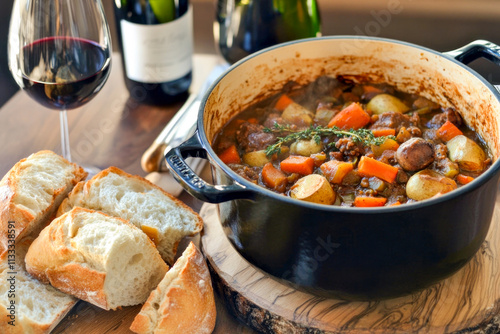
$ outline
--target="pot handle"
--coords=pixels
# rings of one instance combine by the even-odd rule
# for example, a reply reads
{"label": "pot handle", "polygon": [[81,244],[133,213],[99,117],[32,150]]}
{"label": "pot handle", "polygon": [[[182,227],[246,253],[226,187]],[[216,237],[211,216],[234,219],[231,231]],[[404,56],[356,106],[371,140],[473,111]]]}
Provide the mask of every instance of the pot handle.
{"label": "pot handle", "polygon": [[489,60],[498,65],[500,65],[500,46],[488,41],[484,40],[476,40],[458,49],[446,52],[443,54],[450,56],[463,63],[467,64],[479,58],[485,58]]}
{"label": "pot handle", "polygon": [[203,201],[211,203],[219,203],[237,199],[252,199],[255,193],[244,186],[235,181],[232,185],[211,185],[199,177],[188,165],[184,159],[191,157],[208,159],[206,150],[201,143],[197,130],[193,136],[178,146],[168,151],[165,156],[167,166],[172,175],[189,194]]}
{"label": "pot handle", "polygon": [[[486,40],[476,40],[458,49],[442,53],[449,56],[465,64],[467,64],[479,58],[484,58],[500,66],[500,46]],[[500,93],[500,86],[496,85],[494,86]]]}

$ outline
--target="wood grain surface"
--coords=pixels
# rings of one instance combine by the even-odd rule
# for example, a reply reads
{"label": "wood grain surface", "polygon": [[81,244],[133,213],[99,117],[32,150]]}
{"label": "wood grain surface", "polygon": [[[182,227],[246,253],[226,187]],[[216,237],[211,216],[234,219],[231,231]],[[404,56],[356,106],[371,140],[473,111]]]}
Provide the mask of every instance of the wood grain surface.
{"label": "wood grain surface", "polygon": [[[182,102],[176,104],[163,106],[151,106],[140,103],[131,99],[123,81],[120,57],[114,53],[111,74],[103,89],[92,101],[80,108],[69,112],[68,116],[70,137],[73,159],[77,163],[105,168],[113,165],[122,169],[129,173],[144,176],[148,175],[141,169],[140,159],[142,155],[181,106]],[[19,91],[0,110],[0,176],[4,175],[17,161],[43,149],[49,149],[60,154],[60,141],[58,112],[44,108],[34,101],[25,92]],[[129,326],[141,306],[128,307],[115,311],[106,311],[80,300],[73,309],[53,331],[53,333],[85,334],[130,333]],[[229,313],[221,300],[216,298],[218,316],[214,334],[234,333],[255,333]],[[196,91],[208,73],[219,60],[218,56],[196,54],[194,58],[193,69],[194,69],[192,90]],[[198,212],[203,203],[184,192],[178,197]]]}
{"label": "wood grain surface", "polygon": [[[369,327],[381,333],[388,326],[394,329],[388,332],[405,332],[397,326],[404,323],[409,333],[420,328],[424,334],[429,325],[437,324],[442,332],[464,328],[469,325],[452,320],[448,326],[441,316],[455,319],[470,318],[471,327],[463,332],[498,333],[499,296],[498,291],[500,284],[498,249],[500,239],[497,223],[495,247],[483,247],[480,259],[496,259],[496,264],[490,263],[496,274],[491,274],[489,283],[496,288],[488,292],[472,287],[465,298],[446,303],[444,297],[458,294],[458,290],[436,287],[424,293],[413,296],[411,301],[404,299],[364,304],[351,304],[340,301],[334,302],[311,296],[292,310],[288,304],[287,293],[296,298],[298,293],[273,282],[271,289],[266,285],[261,285],[266,278],[260,271],[254,271],[226,247],[223,254],[227,258],[235,260],[235,267],[220,275],[222,280],[214,281],[224,294],[216,296],[217,312],[216,334],[229,333],[248,333],[275,328],[277,333],[299,331],[313,333],[321,331],[313,326],[318,322],[332,321],[329,331],[341,333],[367,332]],[[74,161],[103,168],[114,165],[130,173],[146,176],[140,165],[140,157],[180,107],[182,103],[161,107],[144,105],[130,99],[123,82],[120,59],[114,54],[111,75],[103,89],[93,100],[81,108],[69,113],[70,138]],[[0,175],[4,175],[17,161],[41,149],[49,149],[60,153],[59,119],[57,111],[47,110],[39,105],[23,92],[19,92],[0,109],[0,143],[2,147],[0,162]],[[81,300],[52,333],[91,334],[120,333],[132,333],[127,329],[141,306],[128,307],[115,311],[105,311]],[[196,55],[194,65],[195,82],[201,72],[210,70],[216,60],[215,56]],[[219,283],[230,281],[235,269],[241,273],[236,277],[245,279],[246,284],[244,290],[235,290],[233,285],[224,285]],[[489,279],[483,275],[458,275],[458,282],[470,282],[480,286]],[[203,203],[184,192],[179,198],[199,212]],[[269,297],[275,300],[270,311],[265,311],[262,307]],[[468,265],[477,268],[483,268],[483,263],[475,259]],[[481,306],[496,300],[489,310],[484,311]],[[425,307],[442,310],[440,314],[428,312]],[[211,225],[207,225],[207,236],[214,236]],[[218,233],[219,242],[228,241],[223,234]],[[252,298],[252,294],[261,296],[264,290],[264,298]],[[338,320],[342,323],[341,327],[334,325]],[[218,248],[218,243],[206,244]],[[323,312],[317,313],[318,307],[323,307]],[[494,216],[498,224],[498,211]],[[368,314],[378,316],[369,319]]]}
{"label": "wood grain surface", "polygon": [[500,204],[498,200],[491,227],[487,238],[476,255],[466,266],[450,277],[424,290],[408,296],[380,301],[358,302],[323,298],[302,292],[275,280],[243,259],[227,239],[219,222],[216,205],[206,204],[202,207],[201,214],[206,223],[201,242],[213,274],[214,285],[233,314],[254,329],[266,333],[430,333],[500,333]]}
{"label": "wood grain surface", "polygon": [[[120,55],[115,53],[112,59],[112,69],[107,82],[95,98],[80,108],[68,112],[69,136],[73,161],[80,164],[104,169],[110,166],[116,166],[132,174],[147,176],[141,167],[140,160],[143,153],[152,143],[175,113],[181,108],[183,102],[162,106],[155,106],[143,104],[130,98],[123,79]],[[17,161],[43,149],[48,149],[60,154],[59,111],[44,108],[22,91],[18,91],[0,110],[0,142],[1,146],[0,175],[4,175]],[[195,55],[193,63],[193,78],[192,91],[196,91],[210,71],[220,59],[214,55]],[[180,198],[197,211],[201,208],[202,203],[184,192]]]}
{"label": "wood grain surface", "polygon": [[[107,311],[84,301],[79,301],[76,305],[51,333],[54,334],[134,334],[129,328],[137,313],[139,312],[142,305],[127,307],[113,311]],[[216,309],[217,313],[216,326],[212,334],[227,334],[231,333],[238,334],[253,334],[257,332],[241,322],[230,313],[225,305],[223,300],[216,294]],[[199,236],[183,240],[179,248],[178,254],[182,253],[190,240],[199,245]],[[188,334],[196,334],[194,333],[185,333]]]}

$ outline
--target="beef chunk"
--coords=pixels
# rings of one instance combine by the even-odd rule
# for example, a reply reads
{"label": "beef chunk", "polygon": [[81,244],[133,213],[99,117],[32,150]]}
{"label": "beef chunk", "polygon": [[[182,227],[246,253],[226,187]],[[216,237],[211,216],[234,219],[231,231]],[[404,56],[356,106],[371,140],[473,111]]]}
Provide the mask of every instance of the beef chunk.
{"label": "beef chunk", "polygon": [[387,112],[379,115],[378,118],[375,122],[371,127],[371,129],[386,128],[392,128],[396,130],[396,134],[401,129],[399,128],[404,127],[408,128],[411,125],[413,125],[409,117],[401,113],[395,112]]}
{"label": "beef chunk", "polygon": [[254,183],[257,183],[259,179],[260,171],[261,173],[261,168],[251,167],[243,165],[236,164],[232,164],[230,167],[239,175],[248,180]]}
{"label": "beef chunk", "polygon": [[284,123],[282,118],[281,117],[281,113],[270,113],[267,117],[263,124],[265,128],[266,127],[269,128],[273,128],[275,123],[282,124]]}
{"label": "beef chunk", "polygon": [[446,144],[438,144],[434,146],[435,154],[435,159],[433,169],[438,170],[442,174],[448,177],[454,177],[459,172],[459,168],[458,164],[452,161],[448,157],[448,150]]}
{"label": "beef chunk", "polygon": [[272,144],[276,141],[275,135],[272,133],[267,133],[263,131],[264,126],[247,122],[243,122],[240,127],[236,133],[236,137],[239,145],[245,152],[249,152],[261,150]]}
{"label": "beef chunk", "polygon": [[356,143],[349,137],[344,137],[346,138],[341,138],[336,142],[335,146],[343,155],[348,156],[358,156],[363,155],[364,151],[361,143]]}
{"label": "beef chunk", "polygon": [[462,124],[462,119],[460,115],[452,108],[448,108],[443,111],[443,112],[436,115],[428,122],[427,126],[430,128],[438,128],[442,126],[446,121],[449,121],[455,125],[455,126],[460,127]]}

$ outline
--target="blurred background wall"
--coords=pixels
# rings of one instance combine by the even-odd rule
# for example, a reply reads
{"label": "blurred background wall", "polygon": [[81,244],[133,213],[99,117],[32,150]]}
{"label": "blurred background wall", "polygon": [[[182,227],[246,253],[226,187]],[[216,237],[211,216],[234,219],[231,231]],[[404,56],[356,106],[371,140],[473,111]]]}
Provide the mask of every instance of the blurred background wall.
{"label": "blurred background wall", "polygon": [[17,90],[17,86],[12,78],[8,69],[7,62],[7,39],[8,29],[12,7],[13,0],[3,0],[0,4],[0,107],[4,104],[6,100],[12,96]]}
{"label": "blurred background wall", "polygon": [[[322,17],[322,35],[356,35],[384,37],[406,41],[428,47],[440,51],[448,51],[462,46],[476,39],[486,39],[500,45],[500,1],[496,0],[349,0],[318,0]],[[212,30],[216,0],[190,0],[194,7],[195,53],[216,53]],[[0,0],[0,106],[18,90],[8,71],[7,62],[7,34],[13,0]],[[470,65],[493,83],[500,84],[500,69],[484,60],[479,60]],[[113,0],[103,0],[113,37],[116,38],[113,10]],[[118,44],[114,43],[115,52]]]}

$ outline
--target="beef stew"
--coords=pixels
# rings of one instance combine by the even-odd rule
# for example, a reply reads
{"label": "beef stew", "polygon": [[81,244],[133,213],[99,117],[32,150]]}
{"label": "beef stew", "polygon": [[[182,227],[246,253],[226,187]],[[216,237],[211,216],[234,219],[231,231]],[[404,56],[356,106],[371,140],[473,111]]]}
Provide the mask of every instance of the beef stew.
{"label": "beef stew", "polygon": [[330,205],[365,207],[397,205],[428,199],[446,193],[470,182],[486,170],[491,163],[486,145],[476,133],[466,126],[458,112],[452,108],[443,108],[436,103],[418,95],[401,92],[389,85],[364,82],[362,78],[322,76],[308,85],[300,86],[292,82],[288,83],[280,93],[247,108],[227,123],[216,137],[213,146],[220,159],[238,174],[254,183],[281,194],[305,201]]}

